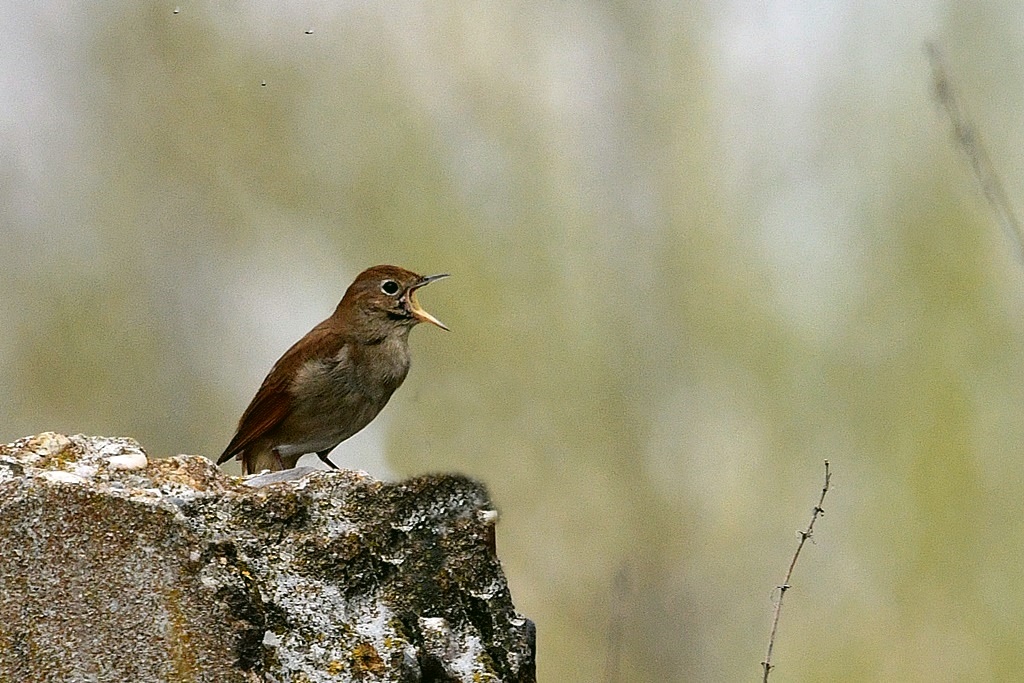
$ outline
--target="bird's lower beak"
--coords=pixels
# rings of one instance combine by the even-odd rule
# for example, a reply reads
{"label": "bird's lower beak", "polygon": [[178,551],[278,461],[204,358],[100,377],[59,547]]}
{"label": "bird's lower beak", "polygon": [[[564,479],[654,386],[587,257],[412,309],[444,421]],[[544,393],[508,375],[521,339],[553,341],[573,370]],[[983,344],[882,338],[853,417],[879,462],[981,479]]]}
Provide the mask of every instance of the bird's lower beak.
{"label": "bird's lower beak", "polygon": [[448,273],[434,275],[424,277],[409,289],[408,298],[408,305],[410,313],[416,318],[421,321],[433,324],[445,330],[450,330],[447,326],[423,309],[419,304],[415,295],[418,289],[434,281],[449,277]]}

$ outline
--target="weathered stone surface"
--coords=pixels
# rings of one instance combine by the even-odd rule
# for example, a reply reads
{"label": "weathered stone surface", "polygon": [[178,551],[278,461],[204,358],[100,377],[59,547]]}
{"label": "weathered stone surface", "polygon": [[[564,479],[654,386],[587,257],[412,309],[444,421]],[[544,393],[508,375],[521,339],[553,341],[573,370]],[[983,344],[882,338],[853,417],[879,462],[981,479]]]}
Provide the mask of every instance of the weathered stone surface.
{"label": "weathered stone surface", "polygon": [[133,440],[43,434],[0,447],[0,681],[316,682],[321,681],[483,681],[534,682],[534,625],[515,612],[501,568],[493,553],[493,516],[486,492],[478,483],[456,476],[429,476],[398,483],[383,483],[358,472],[294,471],[246,480],[223,475],[208,459],[192,455],[151,461]]}

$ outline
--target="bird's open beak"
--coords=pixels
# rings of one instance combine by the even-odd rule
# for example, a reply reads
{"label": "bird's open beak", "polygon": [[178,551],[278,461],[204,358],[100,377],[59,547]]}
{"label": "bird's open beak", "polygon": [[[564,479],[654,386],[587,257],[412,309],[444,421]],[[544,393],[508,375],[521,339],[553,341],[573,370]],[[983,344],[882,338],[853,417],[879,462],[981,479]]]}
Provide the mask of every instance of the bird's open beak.
{"label": "bird's open beak", "polygon": [[424,277],[410,288],[408,294],[408,305],[410,313],[416,318],[421,321],[431,323],[445,330],[450,330],[447,326],[423,309],[419,304],[415,296],[416,290],[434,281],[448,277],[450,275],[446,273]]}

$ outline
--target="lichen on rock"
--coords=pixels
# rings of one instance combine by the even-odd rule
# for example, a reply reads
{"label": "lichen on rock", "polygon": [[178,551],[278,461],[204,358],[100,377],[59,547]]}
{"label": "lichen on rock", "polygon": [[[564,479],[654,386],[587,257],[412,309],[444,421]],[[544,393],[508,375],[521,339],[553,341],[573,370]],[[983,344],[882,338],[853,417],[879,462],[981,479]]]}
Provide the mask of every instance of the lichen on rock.
{"label": "lichen on rock", "polygon": [[534,625],[516,612],[493,547],[493,507],[482,485],[460,476],[436,475],[387,484],[360,472],[295,470],[243,479],[224,475],[206,458],[186,455],[151,460],[134,440],[43,433],[0,448],[0,680],[37,681],[439,681],[535,682]]}

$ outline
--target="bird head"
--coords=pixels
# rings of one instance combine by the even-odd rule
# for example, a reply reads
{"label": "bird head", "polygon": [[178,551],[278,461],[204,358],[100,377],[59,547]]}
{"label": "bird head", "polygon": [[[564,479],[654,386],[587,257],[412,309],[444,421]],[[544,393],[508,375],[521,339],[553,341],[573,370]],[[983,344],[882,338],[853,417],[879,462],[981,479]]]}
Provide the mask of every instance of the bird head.
{"label": "bird head", "polygon": [[410,328],[420,322],[428,322],[446,330],[450,329],[421,307],[416,298],[416,291],[434,281],[444,278],[449,274],[422,276],[397,266],[378,265],[361,272],[346,292],[336,314],[343,312],[357,317],[359,326],[385,329],[390,328]]}

